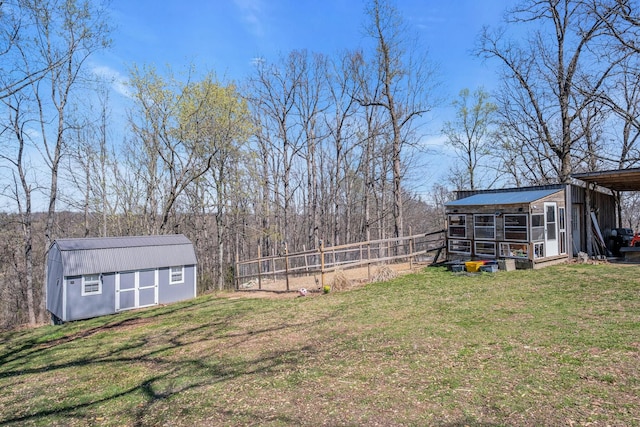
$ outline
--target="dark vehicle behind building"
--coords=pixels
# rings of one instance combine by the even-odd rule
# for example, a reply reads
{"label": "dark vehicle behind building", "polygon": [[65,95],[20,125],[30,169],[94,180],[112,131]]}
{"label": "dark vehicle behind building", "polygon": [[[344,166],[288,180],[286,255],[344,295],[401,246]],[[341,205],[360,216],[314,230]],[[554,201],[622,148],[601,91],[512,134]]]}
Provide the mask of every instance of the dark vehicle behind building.
{"label": "dark vehicle behind building", "polygon": [[629,247],[634,236],[633,230],[629,228],[613,228],[611,234],[611,238],[613,239],[613,243],[612,247],[614,255],[620,256],[620,248],[625,247]]}

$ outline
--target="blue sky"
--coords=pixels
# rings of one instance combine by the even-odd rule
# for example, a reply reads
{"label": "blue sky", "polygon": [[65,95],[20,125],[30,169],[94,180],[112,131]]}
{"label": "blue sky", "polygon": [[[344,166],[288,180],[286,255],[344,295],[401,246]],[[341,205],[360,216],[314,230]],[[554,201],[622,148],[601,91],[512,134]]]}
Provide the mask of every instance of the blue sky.
{"label": "blue sky", "polygon": [[[111,0],[111,21],[115,27],[112,50],[95,57],[93,67],[101,73],[123,80],[130,65],[153,64],[160,70],[169,65],[178,73],[192,63],[199,72],[214,71],[222,80],[241,80],[252,72],[252,61],[259,56],[271,61],[297,48],[330,55],[363,45],[364,0],[325,0],[321,1],[301,0]],[[495,64],[485,64],[470,54],[482,25],[499,26],[505,9],[514,4],[512,0],[396,0],[396,5],[411,30],[419,34],[431,60],[439,66],[444,96],[450,99],[465,87],[473,89],[481,85],[490,90],[495,87]],[[430,135],[428,145],[438,148],[440,155],[446,157],[439,132],[442,121],[452,112],[443,107],[435,113],[427,131]],[[434,169],[428,178],[432,180],[441,173],[435,165],[443,163],[436,158],[433,162]]]}

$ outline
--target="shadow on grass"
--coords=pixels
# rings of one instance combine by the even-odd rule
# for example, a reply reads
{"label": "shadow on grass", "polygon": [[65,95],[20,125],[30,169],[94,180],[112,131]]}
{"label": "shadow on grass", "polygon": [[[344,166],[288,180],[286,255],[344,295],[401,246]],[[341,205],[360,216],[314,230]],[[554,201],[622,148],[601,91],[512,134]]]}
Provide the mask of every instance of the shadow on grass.
{"label": "shadow on grass", "polygon": [[[11,361],[35,355],[50,348],[63,344],[86,338],[99,333],[151,321],[152,319],[179,311],[183,313],[189,309],[193,310],[211,301],[204,299],[196,299],[188,302],[186,308],[184,303],[171,304],[164,307],[153,307],[149,309],[145,309],[110,315],[83,321],[71,322],[58,326],[52,326],[13,332],[2,334],[2,340],[0,344],[9,343],[20,343],[16,346],[8,345],[5,352],[0,355],[0,366]],[[86,322],[97,323],[97,326],[82,329]],[[65,335],[65,331],[80,329]],[[4,375],[0,374],[0,378]]]}
{"label": "shadow on grass", "polygon": [[[203,358],[199,357],[199,344],[205,343],[203,347],[223,350],[237,346],[261,335],[277,331],[300,328],[325,319],[286,323],[264,328],[228,331],[230,317],[237,320],[238,316],[249,316],[253,313],[252,304],[233,303],[217,300],[212,300],[181,306],[160,308],[153,312],[141,312],[119,315],[118,320],[98,321],[97,325],[82,329],[80,324],[70,326],[71,333],[60,336],[59,330],[37,333],[0,356],[0,380],[17,379],[23,384],[37,380],[26,376],[47,374],[49,378],[54,378],[59,370],[89,368],[83,375],[113,371],[116,375],[122,367],[132,366],[151,371],[149,376],[134,384],[106,395],[102,394],[94,397],[80,397],[80,403],[68,404],[71,393],[57,391],[60,404],[32,402],[29,406],[35,408],[29,413],[20,413],[21,402],[10,402],[0,416],[0,425],[31,423],[42,423],[52,416],[57,423],[62,419],[77,420],[90,416],[90,410],[120,399],[138,399],[140,404],[124,404],[135,417],[135,425],[144,425],[147,417],[153,415],[153,407],[160,402],[187,391],[247,376],[257,375],[289,367],[294,368],[319,350],[309,345],[291,349],[279,349],[260,353],[253,358],[229,359],[222,356],[208,355]],[[203,323],[180,325],[180,321],[189,317],[189,311],[198,310],[211,301],[213,312],[220,311],[217,317]],[[177,312],[176,329],[172,328],[173,323],[160,329],[147,330],[147,324],[160,324]],[[114,332],[116,337],[103,343],[94,336],[102,332]],[[41,386],[33,385],[34,395],[46,392]],[[118,342],[128,331],[135,332],[129,340]],[[228,305],[229,310],[218,310],[222,305]],[[190,355],[193,349],[197,355]],[[55,363],[45,363],[48,359]],[[181,356],[183,349],[186,357]]]}

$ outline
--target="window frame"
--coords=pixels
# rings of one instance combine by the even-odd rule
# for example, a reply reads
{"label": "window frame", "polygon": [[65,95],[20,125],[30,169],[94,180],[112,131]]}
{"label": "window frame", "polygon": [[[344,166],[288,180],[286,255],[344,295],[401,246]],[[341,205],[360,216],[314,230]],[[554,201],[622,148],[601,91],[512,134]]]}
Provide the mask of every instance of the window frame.
{"label": "window frame", "polygon": [[[448,222],[447,233],[448,237],[458,239],[467,239],[466,218],[466,214],[448,214]],[[452,229],[461,229],[464,231],[464,235],[452,234]],[[453,220],[452,217],[458,217],[458,220]]]}
{"label": "window frame", "polygon": [[534,247],[533,258],[535,259],[539,259],[547,257],[545,251],[546,253],[545,242],[542,241],[534,243]]}
{"label": "window frame", "polygon": [[[529,243],[519,242],[500,242],[500,257],[506,258],[521,259],[528,259],[529,255]],[[519,251],[522,255],[513,254]]]}
{"label": "window frame", "polygon": [[[484,257],[488,257],[495,258],[496,256],[496,242],[494,241],[474,241],[474,252],[476,256]],[[493,247],[493,251],[488,253],[486,252],[479,252],[478,249],[478,244],[491,246]]]}
{"label": "window frame", "polygon": [[[474,230],[474,240],[496,240],[496,219],[494,214],[474,214],[474,224],[473,222]],[[477,225],[477,218],[484,217],[492,219],[492,226],[484,225]],[[491,235],[478,235],[478,230],[491,230]]]}
{"label": "window frame", "polygon": [[[454,253],[458,254],[471,255],[471,240],[459,239],[452,239],[448,240],[448,247],[447,249],[449,253]],[[453,244],[463,246],[469,247],[467,251],[453,250],[452,249]]]}
{"label": "window frame", "polygon": [[[176,284],[180,284],[185,282],[184,266],[173,266],[169,267],[169,284],[171,285]],[[174,280],[174,273],[178,274],[176,273],[178,272],[174,272],[174,269],[180,269],[180,279],[178,280]]]}
{"label": "window frame", "polygon": [[[526,214],[504,214],[504,227],[503,225],[504,239],[505,241],[520,242],[529,242],[529,216]],[[507,217],[517,217],[524,218],[525,226],[519,225],[515,226],[507,224]],[[525,232],[525,239],[514,239],[508,237],[508,231],[519,232]]]}
{"label": "window frame", "polygon": [[559,244],[560,248],[559,253],[562,254],[567,254],[566,229],[566,211],[565,207],[558,207],[558,214],[559,236]]}
{"label": "window frame", "polygon": [[[89,274],[82,276],[82,282],[81,295],[84,296],[98,295],[102,294],[102,274]],[[92,291],[87,291],[87,285],[93,286],[97,285],[96,290]]]}
{"label": "window frame", "polygon": [[[545,221],[545,217],[544,213],[531,214],[530,237],[531,242],[545,242],[545,227],[546,229]],[[535,217],[541,219],[541,224],[534,226],[533,218]],[[541,238],[537,239],[535,235],[541,233]],[[538,231],[538,233],[534,233],[534,229]]]}

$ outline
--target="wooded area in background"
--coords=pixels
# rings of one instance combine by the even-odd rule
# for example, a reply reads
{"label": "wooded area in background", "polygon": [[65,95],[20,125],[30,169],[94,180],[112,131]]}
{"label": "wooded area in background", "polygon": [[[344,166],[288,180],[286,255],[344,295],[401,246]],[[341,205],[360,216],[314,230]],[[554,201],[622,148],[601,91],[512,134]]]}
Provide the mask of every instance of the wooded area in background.
{"label": "wooded area in background", "polygon": [[[0,79],[0,186],[4,213],[0,214],[0,327],[46,321],[43,292],[45,251],[55,238],[183,233],[194,242],[198,256],[201,291],[231,287],[234,259],[278,254],[284,244],[293,251],[348,243],[405,236],[408,230],[434,230],[444,228],[443,203],[450,199],[450,190],[506,185],[527,185],[567,182],[572,172],[631,167],[638,164],[640,80],[638,76],[640,17],[636,1],[597,0],[527,1],[507,13],[510,25],[527,29],[530,39],[521,43],[507,32],[486,30],[479,36],[476,55],[503,64],[503,88],[492,94],[464,89],[453,103],[458,115],[441,130],[457,157],[446,182],[433,183],[428,198],[410,186],[410,175],[427,174],[421,142],[428,127],[423,116],[445,102],[436,95],[440,79],[423,46],[414,37],[390,2],[373,0],[366,7],[368,46],[332,55],[294,50],[274,60],[257,60],[254,74],[244,82],[221,82],[212,71],[191,70],[185,79],[150,65],[132,65],[129,81],[128,129],[113,129],[109,82],[97,82],[87,68],[87,58],[110,45],[108,12],[95,2],[49,0],[0,3],[2,75]],[[640,227],[636,195],[624,195],[623,219],[634,229]]]}

